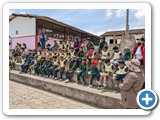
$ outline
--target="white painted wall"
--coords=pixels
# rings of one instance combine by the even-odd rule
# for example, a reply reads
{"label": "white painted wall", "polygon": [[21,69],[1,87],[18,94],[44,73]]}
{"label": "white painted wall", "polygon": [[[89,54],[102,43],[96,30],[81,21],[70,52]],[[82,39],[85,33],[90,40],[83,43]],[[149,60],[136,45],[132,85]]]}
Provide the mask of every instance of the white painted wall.
{"label": "white painted wall", "polygon": [[111,41],[109,40],[114,38],[112,36],[109,36],[105,37],[105,40],[108,44],[108,46],[110,42]]}
{"label": "white painted wall", "polygon": [[140,38],[144,36],[144,34],[137,34],[139,35],[134,35],[136,41],[137,38]]}
{"label": "white painted wall", "polygon": [[[35,18],[23,17],[18,17],[14,18],[11,22],[10,20],[9,27],[9,35],[12,37],[20,37],[25,36],[36,35],[36,20]],[[16,30],[18,30],[18,35],[16,35]]]}

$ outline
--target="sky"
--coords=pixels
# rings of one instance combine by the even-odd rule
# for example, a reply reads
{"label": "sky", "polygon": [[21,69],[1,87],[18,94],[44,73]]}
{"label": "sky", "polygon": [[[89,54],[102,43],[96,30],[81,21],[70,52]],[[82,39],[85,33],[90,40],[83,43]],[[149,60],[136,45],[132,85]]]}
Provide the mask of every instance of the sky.
{"label": "sky", "polygon": [[[11,15],[12,13],[27,14],[33,14],[42,16],[46,16],[62,22],[68,24],[77,28],[81,29],[99,36],[108,31],[123,30],[125,30],[126,12],[126,10],[124,9],[82,9],[84,10],[76,9],[10,9],[9,14]],[[134,29],[145,28],[145,11],[142,9],[130,9],[129,12],[129,29]]]}

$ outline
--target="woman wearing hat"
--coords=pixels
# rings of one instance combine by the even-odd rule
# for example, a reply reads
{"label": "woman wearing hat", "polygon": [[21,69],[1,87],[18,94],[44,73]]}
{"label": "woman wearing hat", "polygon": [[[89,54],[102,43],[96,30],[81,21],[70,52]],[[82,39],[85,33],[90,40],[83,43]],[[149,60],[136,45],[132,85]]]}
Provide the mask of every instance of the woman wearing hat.
{"label": "woman wearing hat", "polygon": [[139,107],[136,101],[136,97],[138,93],[142,88],[144,81],[145,78],[140,69],[140,64],[139,60],[135,59],[130,60],[132,61],[126,61],[125,63],[127,66],[129,70],[129,71],[124,79],[124,82],[121,84],[119,86],[121,93],[121,103],[125,108],[134,109],[139,108]]}

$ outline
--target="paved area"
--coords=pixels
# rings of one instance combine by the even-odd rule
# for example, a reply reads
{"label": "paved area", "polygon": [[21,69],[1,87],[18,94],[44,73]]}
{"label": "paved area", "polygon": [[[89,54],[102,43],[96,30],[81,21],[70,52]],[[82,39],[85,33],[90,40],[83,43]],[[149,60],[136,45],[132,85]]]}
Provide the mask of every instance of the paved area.
{"label": "paved area", "polygon": [[41,90],[31,87],[21,84],[11,81],[9,81],[9,105],[10,109],[97,109],[97,107],[83,103],[79,101],[78,101],[68,98],[55,94],[51,93]]}

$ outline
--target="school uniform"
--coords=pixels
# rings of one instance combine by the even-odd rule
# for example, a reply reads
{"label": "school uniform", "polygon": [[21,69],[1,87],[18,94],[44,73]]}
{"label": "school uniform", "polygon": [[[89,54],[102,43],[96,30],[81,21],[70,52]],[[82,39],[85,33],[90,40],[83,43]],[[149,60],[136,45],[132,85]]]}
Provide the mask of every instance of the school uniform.
{"label": "school uniform", "polygon": [[79,67],[82,62],[82,58],[84,57],[84,52],[82,51],[80,52],[78,52],[77,57],[78,57],[77,62],[77,66]]}
{"label": "school uniform", "polygon": [[[62,75],[63,75],[65,69],[66,60],[59,60],[59,67],[55,69],[55,71],[54,71],[54,78],[57,78],[57,73],[60,72],[60,79],[62,79]],[[59,68],[60,67],[60,68]]]}
{"label": "school uniform", "polygon": [[40,60],[36,60],[35,66],[34,67],[36,76],[37,75],[39,75],[39,71],[38,70],[40,66]]}
{"label": "school uniform", "polygon": [[50,74],[50,70],[52,66],[52,61],[46,61],[46,66],[44,70],[44,74],[48,76],[49,78]]}
{"label": "school uniform", "polygon": [[123,55],[122,54],[121,52],[114,52],[113,55],[113,60],[112,58],[111,63],[116,64],[119,62],[119,58]]}
{"label": "school uniform", "polygon": [[78,83],[80,80],[81,75],[82,76],[82,80],[85,84],[84,76],[85,78],[85,76],[88,72],[88,66],[86,63],[82,64],[81,63],[80,69],[81,69],[79,73],[78,72],[77,81]]}
{"label": "school uniform", "polygon": [[92,85],[93,80],[96,76],[97,81],[99,81],[100,77],[100,73],[96,64],[98,63],[98,60],[92,60],[91,62],[92,66],[91,69],[91,73],[92,77],[91,78],[90,85]]}
{"label": "school uniform", "polygon": [[69,62],[68,70],[66,70],[66,79],[70,79],[68,80],[71,81],[72,76],[76,70],[77,68],[77,61],[75,60]]}
{"label": "school uniform", "polygon": [[112,76],[118,80],[123,79],[124,79],[126,72],[127,74],[128,68],[129,67],[125,66],[122,68],[121,69],[118,65],[118,68],[116,72],[117,73]]}
{"label": "school uniform", "polygon": [[44,74],[42,72],[43,67],[44,69],[45,64],[45,60],[40,60],[40,65],[38,69],[38,74],[42,74],[40,75]]}
{"label": "school uniform", "polygon": [[107,58],[108,60],[109,55],[110,57],[110,52],[108,51],[103,51],[102,49],[101,53],[102,57],[101,55],[101,60],[104,62]]}

